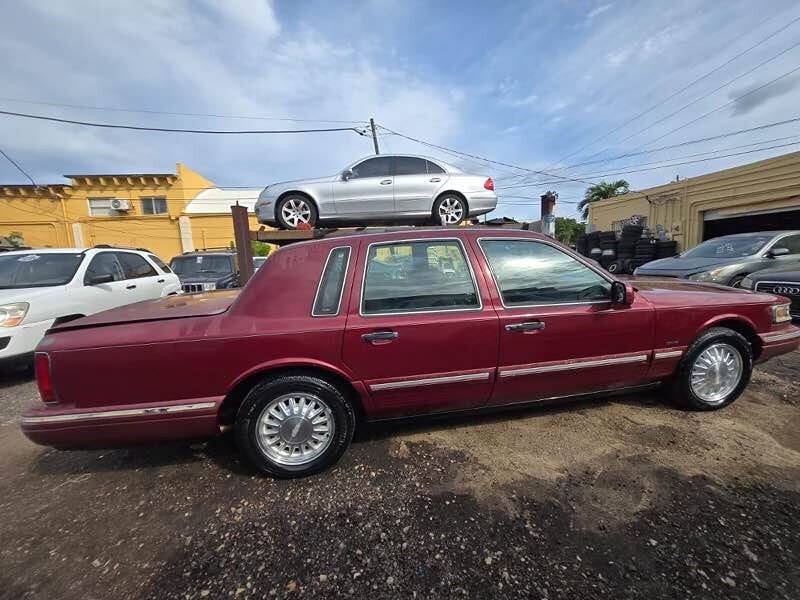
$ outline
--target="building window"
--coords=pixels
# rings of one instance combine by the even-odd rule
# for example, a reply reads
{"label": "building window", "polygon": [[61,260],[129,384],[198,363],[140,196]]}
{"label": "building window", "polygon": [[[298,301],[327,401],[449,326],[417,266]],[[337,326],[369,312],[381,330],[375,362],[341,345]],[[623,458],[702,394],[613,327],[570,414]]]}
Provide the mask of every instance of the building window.
{"label": "building window", "polygon": [[167,214],[167,202],[165,197],[143,197],[140,198],[142,214],[146,215]]}
{"label": "building window", "polygon": [[112,198],[108,197],[108,198],[88,198],[89,210],[89,216],[113,216],[117,214],[111,207]]}

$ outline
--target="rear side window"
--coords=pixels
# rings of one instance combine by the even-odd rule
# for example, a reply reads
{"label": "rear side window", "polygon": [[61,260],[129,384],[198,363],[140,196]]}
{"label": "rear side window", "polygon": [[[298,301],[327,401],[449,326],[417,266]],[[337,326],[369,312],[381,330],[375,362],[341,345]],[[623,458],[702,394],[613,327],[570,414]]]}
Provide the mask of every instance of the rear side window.
{"label": "rear side window", "polygon": [[163,272],[168,273],[172,272],[170,268],[157,256],[152,254],[148,254],[148,256]]}
{"label": "rear side window", "polygon": [[125,275],[125,279],[131,279],[158,275],[153,268],[143,257],[137,254],[124,252],[116,254],[123,268]]}
{"label": "rear side window", "polygon": [[373,245],[369,247],[363,287],[361,311],[363,315],[397,313],[432,312],[455,310],[476,309],[481,307],[473,276],[462,247],[457,240],[432,240]]}
{"label": "rear side window", "polygon": [[399,156],[395,158],[395,175],[409,175],[426,174],[426,161],[420,158]]}
{"label": "rear side window", "polygon": [[428,174],[441,174],[445,173],[444,169],[438,165],[430,161],[426,161],[427,169]]}
{"label": "rear side window", "polygon": [[95,255],[88,267],[85,276],[85,282],[89,282],[94,277],[109,274],[113,276],[113,281],[120,281],[126,278],[122,267],[117,258],[116,254],[112,252],[103,252]]}
{"label": "rear side window", "polygon": [[339,314],[343,288],[350,256],[350,247],[339,247],[331,250],[327,259],[316,295],[312,311],[312,316],[335,316]]}

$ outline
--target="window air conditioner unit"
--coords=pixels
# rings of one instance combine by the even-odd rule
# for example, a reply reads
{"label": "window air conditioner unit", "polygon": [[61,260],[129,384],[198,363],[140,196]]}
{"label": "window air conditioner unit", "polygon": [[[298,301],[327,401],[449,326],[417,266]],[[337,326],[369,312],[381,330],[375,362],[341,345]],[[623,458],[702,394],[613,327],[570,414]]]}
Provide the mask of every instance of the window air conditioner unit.
{"label": "window air conditioner unit", "polygon": [[120,211],[129,211],[131,207],[130,201],[125,199],[112,199],[110,203],[111,210]]}

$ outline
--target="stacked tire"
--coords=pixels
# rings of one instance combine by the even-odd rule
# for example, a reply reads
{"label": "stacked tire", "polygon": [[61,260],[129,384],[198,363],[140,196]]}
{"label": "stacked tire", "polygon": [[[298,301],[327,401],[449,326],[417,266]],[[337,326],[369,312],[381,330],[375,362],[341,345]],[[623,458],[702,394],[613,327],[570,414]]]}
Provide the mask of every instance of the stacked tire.
{"label": "stacked tire", "polygon": [[587,249],[588,251],[587,256],[599,262],[602,254],[602,250],[600,246],[600,232],[592,232],[587,235]]}
{"label": "stacked tire", "polygon": [[605,269],[608,269],[611,264],[616,262],[617,258],[617,241],[615,232],[611,231],[607,231],[603,232],[599,232],[599,247],[601,251],[600,257],[598,260]]}
{"label": "stacked tire", "polygon": [[576,239],[575,246],[576,251],[580,254],[584,256],[589,256],[588,237],[586,234],[582,234]]}
{"label": "stacked tire", "polygon": [[647,236],[641,238],[636,242],[633,259],[630,260],[626,266],[626,272],[633,273],[635,269],[650,261],[655,259],[656,253],[656,241],[650,238],[648,231]]}
{"label": "stacked tire", "polygon": [[655,259],[668,258],[677,255],[677,243],[673,240],[657,240],[655,246]]}
{"label": "stacked tire", "polygon": [[616,274],[630,273],[629,264],[634,258],[637,244],[642,236],[643,226],[639,225],[629,225],[623,226],[617,248],[617,264],[609,266],[609,271]]}

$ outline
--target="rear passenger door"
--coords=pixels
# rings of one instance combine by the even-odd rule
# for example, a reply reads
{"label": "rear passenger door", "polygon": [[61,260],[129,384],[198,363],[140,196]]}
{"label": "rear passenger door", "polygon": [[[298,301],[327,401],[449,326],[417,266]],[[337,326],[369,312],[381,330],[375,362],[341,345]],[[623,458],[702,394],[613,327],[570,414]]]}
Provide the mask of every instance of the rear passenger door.
{"label": "rear passenger door", "polygon": [[430,162],[417,157],[396,156],[395,161],[394,194],[396,207],[399,213],[419,213],[426,214],[432,212],[433,202],[435,196],[442,187],[448,176],[440,168],[436,169],[441,172],[428,173]]}
{"label": "rear passenger door", "polygon": [[367,388],[374,404],[373,411],[376,416],[386,418],[418,413],[465,409],[485,404],[490,394],[496,365],[498,320],[483,285],[479,286],[472,265],[475,253],[463,245],[459,238],[449,238],[380,242],[362,246],[356,266],[356,284],[352,289],[343,348],[344,361]]}
{"label": "rear passenger door", "polygon": [[161,294],[162,283],[158,281],[159,275],[152,265],[140,255],[130,252],[117,252],[116,254],[119,261],[122,266],[126,283],[126,288],[135,299],[133,302],[159,298]]}

